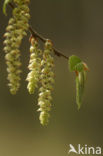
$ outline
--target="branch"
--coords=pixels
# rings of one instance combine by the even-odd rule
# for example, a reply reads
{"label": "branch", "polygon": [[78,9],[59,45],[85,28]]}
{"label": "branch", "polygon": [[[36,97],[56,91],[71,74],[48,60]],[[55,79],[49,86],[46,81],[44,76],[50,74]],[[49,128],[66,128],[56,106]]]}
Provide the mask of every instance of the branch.
{"label": "branch", "polygon": [[[43,42],[47,41],[46,40],[46,38],[45,38],[38,33],[34,30],[33,29],[30,25],[29,27],[29,30],[32,35],[33,36],[38,38]],[[60,51],[53,47],[54,52],[57,56],[61,56],[65,58],[66,59],[67,59],[69,58],[60,52]]]}
{"label": "branch", "polygon": [[[46,38],[45,38],[33,29],[31,25],[29,25],[29,30],[32,35],[32,36],[36,37],[42,41],[43,42],[47,41],[46,40]],[[62,57],[68,60],[70,58],[66,56],[65,55],[54,47],[53,48],[55,55],[60,56],[58,57]],[[14,5],[11,3],[9,3],[10,7],[13,9],[14,9]]]}

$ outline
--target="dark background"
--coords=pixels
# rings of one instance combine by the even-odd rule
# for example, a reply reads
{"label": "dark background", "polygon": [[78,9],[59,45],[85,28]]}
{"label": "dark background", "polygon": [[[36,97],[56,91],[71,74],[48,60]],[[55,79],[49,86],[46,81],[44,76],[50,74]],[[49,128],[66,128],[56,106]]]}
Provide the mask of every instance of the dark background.
{"label": "dark background", "polygon": [[62,51],[65,55],[69,56],[73,54],[78,56],[84,60],[88,64],[90,71],[88,74],[88,79],[86,84],[84,100],[83,104],[79,112],[77,109],[75,98],[75,75],[69,72],[68,67],[68,62],[63,58],[59,58],[55,55],[55,70],[56,78],[55,89],[53,93],[53,103],[50,122],[47,127],[42,127],[39,122],[38,118],[39,114],[36,110],[38,109],[37,103],[37,99],[38,95],[36,90],[35,95],[29,95],[26,89],[26,84],[25,79],[28,72],[27,66],[29,59],[29,44],[28,40],[29,36],[28,32],[28,37],[24,39],[21,48],[21,59],[23,63],[22,68],[23,70],[21,87],[18,93],[14,96],[10,95],[6,79],[7,75],[3,49],[3,36],[8,20],[11,15],[11,8],[7,7],[8,15],[9,16],[5,17],[2,12],[2,8],[3,0],[0,3],[0,155],[3,156],[50,156],[68,156],[69,144],[72,143],[76,148],[77,144],[92,146],[103,146],[103,123],[102,125],[103,118],[103,0],[31,0],[30,8],[31,10],[31,20],[30,22],[35,29],[44,36],[51,39],[54,43],[55,47]]}

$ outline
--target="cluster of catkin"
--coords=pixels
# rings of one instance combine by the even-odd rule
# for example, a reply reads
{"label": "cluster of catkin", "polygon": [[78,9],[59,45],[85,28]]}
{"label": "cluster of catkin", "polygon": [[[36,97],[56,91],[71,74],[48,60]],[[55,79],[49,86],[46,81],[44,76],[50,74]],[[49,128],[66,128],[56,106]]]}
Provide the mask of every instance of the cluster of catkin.
{"label": "cluster of catkin", "polygon": [[54,61],[52,55],[53,50],[51,41],[50,40],[46,40],[44,47],[44,51],[40,50],[38,47],[38,43],[36,39],[32,37],[31,37],[30,58],[29,65],[28,67],[30,72],[28,73],[27,78],[28,83],[27,88],[30,94],[33,94],[36,88],[39,86],[39,94],[38,103],[39,107],[38,111],[40,111],[40,116],[39,118],[42,125],[46,125],[48,124],[49,116],[49,112],[51,108],[52,93],[54,80],[54,71],[53,73]]}
{"label": "cluster of catkin", "polygon": [[[54,74],[53,70],[54,62],[52,55],[53,50],[51,41],[47,40],[45,41],[44,50],[40,50],[37,39],[32,36],[30,39],[31,46],[30,47],[30,59],[28,67],[29,71],[29,72],[26,79],[28,81],[27,88],[30,94],[34,94],[36,88],[39,86],[39,92],[38,103],[39,107],[38,111],[40,111],[40,116],[39,118],[42,125],[46,125],[48,124],[49,116],[49,112],[51,108],[52,93],[54,80]],[[5,47],[4,48],[7,67],[8,77],[7,76],[8,82],[9,80],[8,85],[10,89],[11,94],[16,94],[20,86],[20,73],[22,72],[20,66],[21,66],[20,55],[20,46],[23,38],[26,34],[27,31],[29,27],[29,24],[28,24],[30,16],[29,13],[29,8],[28,6],[29,0],[13,0],[13,1],[16,5],[17,6],[13,9],[12,16],[9,21],[6,29],[6,33],[4,35],[5,38],[4,43]]]}
{"label": "cluster of catkin", "polygon": [[12,14],[12,18],[9,19],[8,25],[6,29],[6,33],[4,35],[5,39],[4,43],[5,45],[4,50],[6,54],[5,57],[7,66],[8,78],[7,78],[9,82],[8,85],[12,94],[16,94],[20,86],[20,75],[21,71],[20,67],[21,65],[20,56],[20,52],[19,47],[20,49],[21,42],[23,38],[26,34],[26,30],[27,31],[29,26],[28,22],[30,17],[29,13],[29,9],[28,6],[29,0],[13,0],[13,1],[16,5],[16,6],[13,10]]}

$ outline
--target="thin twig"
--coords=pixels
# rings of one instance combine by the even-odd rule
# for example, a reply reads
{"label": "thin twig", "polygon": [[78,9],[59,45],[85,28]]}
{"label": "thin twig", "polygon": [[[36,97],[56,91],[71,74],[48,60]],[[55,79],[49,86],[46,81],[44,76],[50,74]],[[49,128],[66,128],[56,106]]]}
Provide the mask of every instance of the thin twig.
{"label": "thin twig", "polygon": [[[45,38],[33,29],[32,26],[29,25],[29,30],[32,35],[32,36],[36,37],[42,41],[43,42],[47,41],[46,40],[46,38]],[[60,56],[68,60],[69,58],[66,56],[61,52],[55,48],[53,46],[53,48],[55,55],[59,56],[60,58]],[[10,6],[13,10],[14,6],[12,3],[9,3]]]}
{"label": "thin twig", "polygon": [[[33,36],[38,38],[43,42],[47,41],[46,40],[46,38],[45,38],[39,34],[39,33],[34,30],[33,29],[30,25],[29,28],[29,30],[32,35]],[[55,48],[53,46],[53,49],[55,53],[57,56],[61,56],[65,58],[66,59],[68,59],[68,57],[63,54]]]}

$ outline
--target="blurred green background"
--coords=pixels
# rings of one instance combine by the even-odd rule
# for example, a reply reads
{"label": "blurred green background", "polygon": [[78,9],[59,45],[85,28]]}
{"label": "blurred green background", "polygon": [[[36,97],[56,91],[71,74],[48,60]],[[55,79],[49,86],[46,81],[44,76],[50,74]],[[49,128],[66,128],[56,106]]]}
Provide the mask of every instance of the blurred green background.
{"label": "blurred green background", "polygon": [[28,40],[29,36],[23,40],[23,43],[21,47],[21,52],[22,54],[21,59],[23,63],[22,68],[23,70],[21,87],[19,91],[16,96],[10,95],[6,79],[7,75],[3,49],[3,36],[8,20],[11,15],[11,9],[12,8],[8,7],[8,17],[5,17],[2,12],[2,8],[3,0],[0,3],[0,73],[0,155],[3,156],[56,156],[68,156],[69,144],[73,144],[75,147],[78,144],[92,146],[103,146],[103,126],[102,122],[103,118],[103,0],[31,0],[30,8],[31,10],[31,20],[30,22],[35,29],[44,36],[51,39],[54,43],[55,47],[62,51],[65,55],[69,56],[73,54],[78,56],[84,60],[88,64],[90,71],[88,74],[88,79],[86,84],[84,100],[83,104],[79,112],[77,109],[75,98],[75,74],[69,72],[68,67],[68,62],[63,58],[59,58],[55,55],[55,70],[56,78],[55,89],[53,93],[53,103],[50,121],[49,125],[46,127],[42,127],[39,122],[38,118],[40,114],[36,111],[38,108],[37,103],[37,99],[38,95],[36,90],[35,95],[29,95],[26,89],[26,84],[25,79],[28,72],[27,66],[29,59],[29,44]]}

